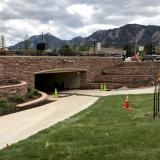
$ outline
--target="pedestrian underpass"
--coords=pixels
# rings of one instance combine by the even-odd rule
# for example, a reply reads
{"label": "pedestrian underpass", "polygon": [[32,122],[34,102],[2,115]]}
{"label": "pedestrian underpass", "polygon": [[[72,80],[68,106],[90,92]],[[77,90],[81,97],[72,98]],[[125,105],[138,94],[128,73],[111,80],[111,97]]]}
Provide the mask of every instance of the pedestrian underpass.
{"label": "pedestrian underpass", "polygon": [[49,93],[53,92],[55,89],[56,88],[60,91],[68,90],[73,89],[80,89],[82,85],[86,79],[86,71],[81,69],[53,69],[55,70],[51,70],[39,72],[35,74],[35,88],[39,90],[44,92]]}

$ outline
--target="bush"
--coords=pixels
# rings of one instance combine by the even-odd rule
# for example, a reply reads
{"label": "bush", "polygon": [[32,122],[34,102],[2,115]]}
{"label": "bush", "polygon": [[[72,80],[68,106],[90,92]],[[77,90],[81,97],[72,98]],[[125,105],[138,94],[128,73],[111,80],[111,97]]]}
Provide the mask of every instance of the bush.
{"label": "bush", "polygon": [[33,91],[34,95],[39,96],[40,94],[38,90],[37,89],[33,89]]}
{"label": "bush", "polygon": [[69,56],[74,56],[74,54],[72,50],[68,44],[65,44],[61,46],[59,50],[60,55]]}
{"label": "bush", "polygon": [[25,97],[19,94],[16,94],[15,97],[15,102],[19,103],[23,103],[25,101]]}
{"label": "bush", "polygon": [[16,112],[17,110],[15,103],[8,101],[10,100],[4,99],[0,99],[0,116],[6,115],[7,114]]}
{"label": "bush", "polygon": [[9,104],[8,100],[4,99],[0,99],[0,107],[1,109],[6,108],[7,108]]}
{"label": "bush", "polygon": [[29,87],[28,86],[27,92],[33,91],[31,90],[34,88]]}
{"label": "bush", "polygon": [[26,95],[27,98],[34,98],[36,96],[40,96],[40,94],[38,90],[37,89],[29,88],[28,87],[28,91]]}

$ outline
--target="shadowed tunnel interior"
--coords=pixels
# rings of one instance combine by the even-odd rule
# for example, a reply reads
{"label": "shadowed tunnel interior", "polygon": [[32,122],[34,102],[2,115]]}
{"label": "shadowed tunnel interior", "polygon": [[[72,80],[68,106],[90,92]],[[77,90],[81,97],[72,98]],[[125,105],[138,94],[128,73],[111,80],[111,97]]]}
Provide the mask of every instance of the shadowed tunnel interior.
{"label": "shadowed tunnel interior", "polygon": [[35,88],[41,91],[48,93],[53,92],[55,89],[56,88],[60,91],[70,89],[76,89],[80,88],[80,72],[62,72],[58,73],[41,73],[35,74]]}

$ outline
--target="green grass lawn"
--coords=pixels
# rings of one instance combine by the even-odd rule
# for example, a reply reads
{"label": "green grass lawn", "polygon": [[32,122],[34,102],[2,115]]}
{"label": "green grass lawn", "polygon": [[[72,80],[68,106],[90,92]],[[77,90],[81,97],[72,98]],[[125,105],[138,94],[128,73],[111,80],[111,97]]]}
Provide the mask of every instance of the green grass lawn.
{"label": "green grass lawn", "polygon": [[7,149],[0,151],[0,160],[160,160],[160,119],[153,120],[151,116],[144,116],[148,113],[152,113],[152,95],[147,94],[145,95],[130,95],[129,98],[130,103],[135,110],[129,111],[122,109],[122,105],[125,99],[125,96],[111,96],[102,98],[97,102],[89,108],[76,115],[69,119],[39,133],[29,138],[14,145]]}

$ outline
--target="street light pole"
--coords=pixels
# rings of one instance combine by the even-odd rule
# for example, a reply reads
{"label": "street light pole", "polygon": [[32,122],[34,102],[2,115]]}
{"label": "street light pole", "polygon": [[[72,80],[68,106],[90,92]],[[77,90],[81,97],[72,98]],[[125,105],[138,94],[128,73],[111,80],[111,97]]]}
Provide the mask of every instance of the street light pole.
{"label": "street light pole", "polygon": [[49,31],[51,29],[49,28],[47,29],[42,31],[42,44],[44,40],[44,32]]}

